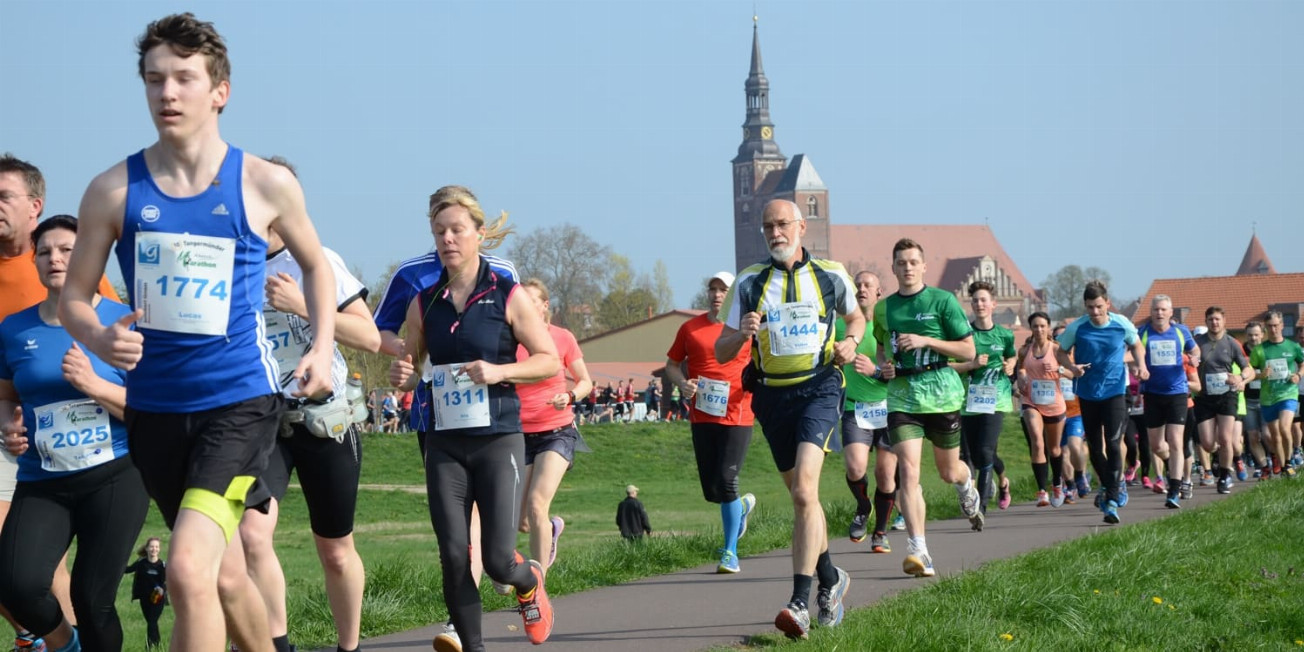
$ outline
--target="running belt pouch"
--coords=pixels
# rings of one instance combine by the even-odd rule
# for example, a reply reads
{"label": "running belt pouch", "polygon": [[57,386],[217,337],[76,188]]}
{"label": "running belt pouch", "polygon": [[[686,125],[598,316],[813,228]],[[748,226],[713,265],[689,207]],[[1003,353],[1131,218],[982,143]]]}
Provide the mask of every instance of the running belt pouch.
{"label": "running belt pouch", "polygon": [[741,382],[743,389],[748,392],[755,393],[759,387],[760,374],[754,362],[749,362],[744,368],[741,374]]}
{"label": "running belt pouch", "polygon": [[301,408],[304,424],[314,436],[333,439],[338,442],[342,442],[352,422],[353,410],[346,398],[338,397],[323,405],[308,404]]}

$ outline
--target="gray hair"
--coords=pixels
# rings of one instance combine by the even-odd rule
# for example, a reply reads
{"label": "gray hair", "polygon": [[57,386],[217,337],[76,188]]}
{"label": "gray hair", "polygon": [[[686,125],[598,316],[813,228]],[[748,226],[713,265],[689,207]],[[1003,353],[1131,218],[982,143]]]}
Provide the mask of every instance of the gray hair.
{"label": "gray hair", "polygon": [[1172,302],[1171,297],[1165,294],[1158,294],[1153,298],[1151,303],[1152,307],[1156,306],[1163,302],[1169,302],[1171,307]]}

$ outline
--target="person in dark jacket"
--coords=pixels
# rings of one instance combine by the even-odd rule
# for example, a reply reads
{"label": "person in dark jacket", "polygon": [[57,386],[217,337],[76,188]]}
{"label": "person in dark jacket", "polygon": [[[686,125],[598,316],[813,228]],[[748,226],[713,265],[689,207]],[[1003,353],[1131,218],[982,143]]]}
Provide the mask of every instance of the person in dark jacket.
{"label": "person in dark jacket", "polygon": [[629,540],[638,540],[645,534],[651,534],[651,529],[648,517],[643,505],[637,498],[639,489],[633,485],[627,485],[626,490],[627,496],[619,505],[617,510],[616,521],[623,537]]}
{"label": "person in dark jacket", "polygon": [[158,537],[151,537],[137,552],[139,559],[125,569],[124,574],[134,573],[131,599],[139,601],[147,626],[147,644],[150,648],[159,646],[161,639],[158,623],[166,603],[166,562],[160,558],[161,542]]}

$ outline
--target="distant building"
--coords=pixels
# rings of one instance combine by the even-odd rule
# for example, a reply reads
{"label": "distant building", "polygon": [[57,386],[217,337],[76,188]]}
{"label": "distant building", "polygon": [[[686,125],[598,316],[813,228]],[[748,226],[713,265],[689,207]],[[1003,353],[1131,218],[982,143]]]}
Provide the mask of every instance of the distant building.
{"label": "distant building", "polygon": [[1233,276],[1156,279],[1139,302],[1132,316],[1134,323],[1143,323],[1148,319],[1151,302],[1155,296],[1162,294],[1171,297],[1175,320],[1192,327],[1204,323],[1204,311],[1211,306],[1223,307],[1227,329],[1239,335],[1249,321],[1262,321],[1271,309],[1283,313],[1284,336],[1294,338],[1298,329],[1304,326],[1304,273],[1277,273],[1256,234],[1251,239],[1237,273]]}
{"label": "distant building", "polygon": [[579,341],[586,365],[596,384],[604,384],[608,381],[635,379],[637,389],[642,390],[651,378],[660,377],[666,361],[666,355],[681,325],[690,319],[704,313],[700,310],[673,310],[627,326],[610,331]]}
{"label": "distant building", "polygon": [[968,311],[967,288],[972,280],[987,280],[996,287],[996,322],[1013,328],[1025,323],[1029,313],[1047,308],[1044,297],[1022,273],[987,225],[833,225],[828,190],[807,154],[796,154],[790,164],[775,141],[775,127],[769,112],[769,84],[763,70],[758,31],[754,23],[750,70],[745,84],[746,112],[741,143],[732,162],[734,186],[735,268],[739,270],[766,259],[769,254],[761,229],[761,213],[766,202],[783,198],[795,202],[807,222],[804,244],[813,257],[828,258],[844,263],[851,273],[868,269],[880,277],[885,293],[897,290],[891,270],[891,248],[896,241],[907,236],[924,246],[927,269],[925,282],[956,294]]}

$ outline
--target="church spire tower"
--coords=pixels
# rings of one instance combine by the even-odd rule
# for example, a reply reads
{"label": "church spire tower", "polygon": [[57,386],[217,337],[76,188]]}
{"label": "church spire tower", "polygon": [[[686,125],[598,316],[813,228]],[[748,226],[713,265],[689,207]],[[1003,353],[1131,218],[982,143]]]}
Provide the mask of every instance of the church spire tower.
{"label": "church spire tower", "polygon": [[762,261],[769,255],[760,231],[761,215],[764,199],[760,194],[768,176],[784,169],[787,162],[774,139],[774,126],[769,113],[769,83],[764,74],[759,39],[758,18],[753,16],[753,35],[749,75],[745,83],[746,113],[743,125],[743,139],[733,163],[735,214],[735,260],[737,269]]}

